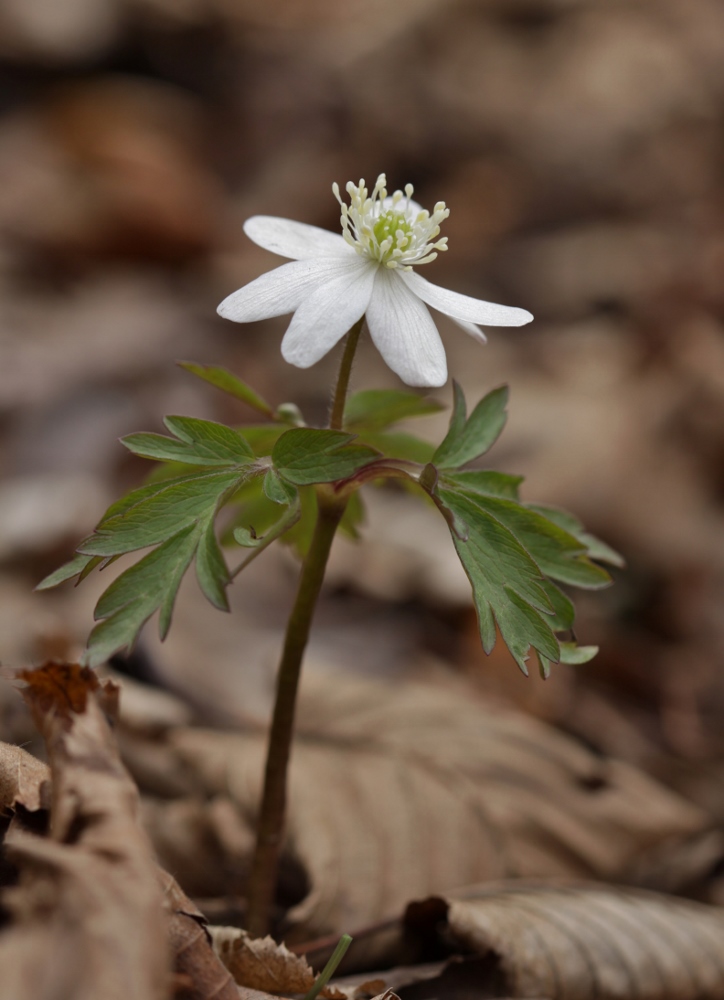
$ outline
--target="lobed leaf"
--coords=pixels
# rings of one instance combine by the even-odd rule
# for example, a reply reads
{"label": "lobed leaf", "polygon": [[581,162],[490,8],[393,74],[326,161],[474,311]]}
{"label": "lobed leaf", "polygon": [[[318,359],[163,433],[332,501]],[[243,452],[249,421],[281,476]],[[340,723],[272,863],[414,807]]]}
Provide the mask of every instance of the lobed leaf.
{"label": "lobed leaf", "polygon": [[464,422],[465,404],[462,389],[455,383],[455,408],[448,433],[431,460],[439,468],[457,468],[464,465],[487,452],[497,439],[507,420],[506,409],[508,398],[508,386],[502,386],[489,393],[478,403],[468,419]]}
{"label": "lobed leaf", "polygon": [[581,665],[591,661],[598,653],[600,647],[591,645],[587,646],[579,646],[574,642],[560,642],[561,655],[560,662],[572,665]]}
{"label": "lobed leaf", "polygon": [[460,436],[465,426],[467,415],[467,407],[465,398],[462,388],[457,381],[453,379],[453,407],[448,432],[434,454],[434,461],[443,464],[445,456],[453,451],[454,443]]}
{"label": "lobed leaf", "polygon": [[153,491],[146,493],[146,488],[136,491],[134,495],[145,494],[136,502],[128,503],[134,493],[114,506],[116,510],[113,515],[104,517],[93,535],[81,544],[79,551],[86,555],[112,556],[160,543],[184,528],[208,519],[215,511],[225,495],[231,492],[244,478],[238,471],[209,473],[153,484]]}
{"label": "lobed leaf", "polygon": [[475,494],[475,502],[507,527],[524,546],[545,575],[565,583],[588,589],[595,589],[609,585],[611,581],[610,574],[587,559],[585,545],[571,534],[537,511],[511,500]]}
{"label": "lobed leaf", "polygon": [[92,563],[97,564],[101,562],[102,558],[77,553],[71,560],[48,575],[35,587],[35,590],[43,590],[52,588],[72,578],[80,575]]}
{"label": "lobed leaf", "polygon": [[350,396],[346,404],[344,414],[344,423],[345,429],[357,431],[361,430],[380,431],[403,419],[431,414],[442,410],[444,405],[431,398],[400,390],[363,390]]}
{"label": "lobed leaf", "polygon": [[577,538],[586,548],[589,557],[620,568],[625,567],[625,561],[622,556],[606,543],[585,530],[580,520],[568,512],[562,509],[545,505],[529,504],[529,508],[538,512]]}
{"label": "lobed leaf", "polygon": [[545,588],[541,570],[512,532],[478,503],[477,498],[442,486],[438,487],[437,498],[455,519],[464,522],[468,530],[467,541],[452,532],[453,541],[464,568],[471,582],[483,646],[487,654],[491,652],[496,640],[496,623],[505,642],[521,669],[527,673],[525,663],[531,647],[554,662],[559,659],[558,643],[550,625],[542,615],[550,615],[553,609]]}
{"label": "lobed leaf", "polygon": [[444,477],[446,482],[453,484],[456,488],[472,493],[508,498],[514,500],[519,500],[519,486],[525,477],[507,474],[491,470],[469,470],[467,471],[447,472]]}
{"label": "lobed leaf", "polygon": [[359,442],[375,449],[386,458],[405,461],[423,465],[427,464],[431,459],[434,452],[434,445],[407,432],[369,431],[361,431],[358,438]]}
{"label": "lobed leaf", "polygon": [[196,556],[196,572],[198,581],[203,593],[214,606],[224,611],[230,611],[226,589],[231,580],[228,568],[217,540],[214,528],[214,520],[212,515],[208,521],[200,536]]}
{"label": "lobed leaf", "polygon": [[264,457],[270,455],[277,440],[286,431],[293,425],[281,423],[243,425],[238,429],[250,446],[257,457]]}
{"label": "lobed leaf", "polygon": [[176,416],[164,418],[165,425],[176,437],[147,433],[132,434],[121,439],[126,448],[139,456],[156,460],[181,462],[192,465],[217,466],[241,465],[251,462],[256,456],[247,441],[236,431],[220,423],[193,418]]}
{"label": "lobed leaf", "polygon": [[178,362],[179,366],[190,373],[232,396],[242,401],[270,418],[274,416],[273,409],[262,397],[236,376],[226,369],[219,366],[207,366],[192,362]]}
{"label": "lobed leaf", "polygon": [[263,480],[263,489],[265,496],[275,504],[287,505],[295,500],[297,496],[297,490],[292,486],[285,482],[281,478],[274,468],[270,468],[266,473]]}
{"label": "lobed leaf", "polygon": [[279,475],[294,485],[307,485],[340,480],[350,477],[361,468],[379,457],[379,453],[371,448],[350,444],[355,436],[344,432],[307,428],[294,428],[284,433],[277,441],[272,452],[272,460]]}
{"label": "lobed leaf", "polygon": [[168,539],[117,578],[100,598],[94,613],[95,619],[105,619],[91,631],[84,659],[87,665],[94,667],[102,663],[120,649],[132,646],[142,626],[157,609],[161,608],[159,631],[163,640],[169,628],[174,601],[182,578],[190,563],[199,540],[200,530],[199,525],[189,525]]}

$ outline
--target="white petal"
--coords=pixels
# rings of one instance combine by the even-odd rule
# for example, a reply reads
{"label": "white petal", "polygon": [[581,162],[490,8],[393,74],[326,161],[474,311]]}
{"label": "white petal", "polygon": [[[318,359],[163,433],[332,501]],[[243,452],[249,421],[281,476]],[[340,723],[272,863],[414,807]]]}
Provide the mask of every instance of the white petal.
{"label": "white petal", "polygon": [[472,323],[450,316],[449,319],[471,336],[482,344],[487,344],[487,336],[478,326]]}
{"label": "white petal", "polygon": [[533,318],[532,314],[524,309],[491,303],[445,289],[431,283],[413,271],[400,271],[400,276],[408,287],[412,291],[431,307],[457,320],[494,326],[519,326],[529,323]]}
{"label": "white petal", "polygon": [[252,241],[265,249],[284,257],[295,259],[306,259],[314,257],[336,255],[347,255],[355,252],[344,240],[340,234],[295,221],[276,217],[262,216],[254,216],[247,220],[243,227],[246,234]]}
{"label": "white petal", "polygon": [[371,296],[377,266],[354,255],[354,259],[348,262],[344,272],[318,286],[299,306],[283,339],[281,347],[282,355],[287,362],[301,368],[309,367],[321,359],[365,313]]}
{"label": "white petal", "polygon": [[[404,211],[408,219],[415,219],[423,210],[422,206],[413,199],[409,199],[409,205],[406,196],[398,204],[398,211]],[[389,196],[380,203],[381,207],[380,211],[383,213],[394,207],[394,201],[392,196]]]}
{"label": "white petal", "polygon": [[387,364],[407,385],[437,387],[444,385],[447,379],[447,368],[444,348],[436,327],[425,305],[408,288],[400,279],[400,272],[381,268],[377,272],[373,293],[367,311],[367,321],[372,339]]}
{"label": "white petal", "polygon": [[349,258],[339,259],[324,258],[319,260],[290,262],[262,275],[225,298],[216,310],[222,317],[238,322],[249,322],[286,314],[295,311],[304,299],[310,295],[319,284],[349,270]]}

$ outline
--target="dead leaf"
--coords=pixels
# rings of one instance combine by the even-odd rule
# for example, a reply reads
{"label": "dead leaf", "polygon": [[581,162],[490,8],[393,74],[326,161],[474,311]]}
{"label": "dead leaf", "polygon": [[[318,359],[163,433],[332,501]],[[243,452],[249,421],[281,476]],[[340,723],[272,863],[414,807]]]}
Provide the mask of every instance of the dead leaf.
{"label": "dead leaf", "polygon": [[12,809],[19,804],[29,810],[34,812],[47,806],[45,791],[50,778],[50,772],[48,766],[21,748],[0,742],[0,811]]}
{"label": "dead leaf", "polygon": [[238,992],[231,976],[213,949],[204,916],[191,900],[187,897],[174,878],[166,872],[160,870],[159,875],[164,889],[167,907],[170,913],[169,933],[176,975],[183,987],[183,1000],[238,1000]]}
{"label": "dead leaf", "polygon": [[[431,933],[430,921],[458,947],[476,954],[480,974],[474,988],[479,996],[483,992],[494,976],[498,990],[512,997],[535,997],[611,1000],[718,1000],[724,996],[724,963],[721,958],[721,943],[724,930],[724,909],[641,891],[596,885],[557,885],[510,883],[468,889],[459,898],[431,899],[410,906],[405,917],[410,933]],[[425,996],[442,996],[438,984],[433,979]]]}
{"label": "dead leaf", "polygon": [[29,685],[24,693],[47,745],[52,778],[51,837],[45,840],[16,829],[5,838],[9,855],[20,870],[20,884],[6,893],[3,903],[11,915],[11,926],[0,938],[0,996],[5,1000],[41,1000],[71,997],[75,1000],[159,1000],[168,984],[167,935],[156,871],[147,840],[137,824],[137,791],[119,759],[110,729],[96,698],[98,694],[112,707],[118,690],[110,683],[101,687],[95,675],[75,665],[51,664],[23,676]]}
{"label": "dead leaf", "polygon": [[[646,852],[659,851],[661,865],[686,840],[705,834],[708,817],[630,766],[598,757],[573,740],[539,722],[477,702],[469,693],[418,685],[397,686],[310,675],[305,678],[299,710],[298,736],[292,759],[287,848],[304,866],[311,886],[308,895],[288,913],[291,924],[309,937],[354,929],[399,911],[409,899],[486,879],[547,875],[622,880]],[[181,729],[169,734],[169,743],[210,793],[231,795],[245,815],[256,809],[266,741],[264,735]]]}
{"label": "dead leaf", "polygon": [[[267,992],[287,994],[297,993],[306,994],[316,980],[314,972],[305,959],[289,951],[284,944],[277,944],[270,936],[255,939],[249,936],[244,930],[232,927],[210,926],[208,930],[216,953],[239,985]],[[321,993],[322,997],[342,998],[344,994],[328,988]]]}

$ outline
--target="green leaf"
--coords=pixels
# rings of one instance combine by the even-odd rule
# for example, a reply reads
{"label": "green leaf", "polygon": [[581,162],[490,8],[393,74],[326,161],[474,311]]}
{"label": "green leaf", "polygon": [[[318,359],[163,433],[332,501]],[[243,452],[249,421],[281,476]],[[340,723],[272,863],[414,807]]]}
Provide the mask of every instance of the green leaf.
{"label": "green leaf", "polygon": [[354,436],[345,432],[307,428],[295,428],[283,433],[272,450],[272,459],[279,474],[293,485],[306,485],[325,482],[332,482],[347,478],[372,461],[380,457],[377,452],[369,448],[350,444]]}
{"label": "green leaf", "polygon": [[82,572],[88,568],[89,564],[94,563],[93,568],[103,560],[99,557],[95,557],[83,554],[77,553],[71,560],[44,578],[34,589],[38,591],[52,588],[74,577],[79,576]]}
{"label": "green leaf", "polygon": [[238,432],[243,435],[257,457],[265,457],[270,455],[277,440],[292,425],[280,423],[261,424],[245,425],[238,428]]}
{"label": "green leaf", "polygon": [[79,546],[79,551],[86,555],[112,556],[159,543],[189,526],[201,521],[206,522],[229,492],[238,486],[243,477],[239,471],[205,473],[154,484],[136,491],[114,505],[100,523],[94,534]]}
{"label": "green leaf", "polygon": [[191,362],[178,362],[180,367],[228,394],[242,401],[270,418],[274,416],[273,409],[264,399],[241,380],[226,369],[218,366],[207,366]]}
{"label": "green leaf", "polygon": [[625,567],[625,561],[622,556],[606,543],[586,531],[578,518],[562,509],[545,505],[529,504],[529,508],[538,512],[573,535],[583,544],[589,557],[619,568]]}
{"label": "green leaf", "polygon": [[434,452],[434,445],[415,436],[404,432],[366,431],[361,431],[358,438],[359,442],[375,449],[383,456],[387,458],[412,462],[423,465],[430,461]]}
{"label": "green leaf", "polygon": [[574,606],[570,599],[550,580],[544,580],[542,585],[554,610],[554,615],[548,621],[551,628],[554,632],[567,631],[573,627],[575,616]]}
{"label": "green leaf", "polygon": [[456,408],[449,432],[433,456],[432,462],[441,468],[457,468],[464,465],[488,451],[500,434],[507,420],[506,409],[508,398],[508,386],[502,386],[487,394],[477,405],[464,425],[460,428],[460,413],[464,413],[464,400],[461,408],[458,402],[458,388],[456,384]]}
{"label": "green leaf", "polygon": [[254,453],[249,445],[239,433],[222,424],[190,417],[166,417],[164,423],[176,438],[150,433],[132,434],[121,439],[123,444],[132,452],[142,457],[164,461],[182,462],[189,465],[224,466],[247,464],[255,458]]}
{"label": "green leaf", "polygon": [[380,431],[401,420],[407,418],[422,416],[440,411],[444,406],[436,400],[401,390],[364,390],[351,395],[346,403],[344,415],[344,428],[356,431],[362,430]]}
{"label": "green leaf", "polygon": [[591,661],[597,654],[599,650],[599,646],[579,646],[573,642],[561,642],[560,647],[561,653],[560,662],[571,665],[581,665]]}
{"label": "green leaf", "polygon": [[454,444],[462,433],[465,426],[467,412],[466,401],[462,388],[457,381],[453,380],[453,407],[448,432],[434,454],[434,460],[443,464],[445,456],[453,451]]}
{"label": "green leaf", "polygon": [[255,531],[250,528],[239,526],[233,530],[233,537],[239,546],[246,548],[256,548],[263,540],[263,536],[258,536]]}
{"label": "green leaf", "polygon": [[211,456],[231,462],[242,462],[255,457],[252,449],[242,436],[235,430],[217,422],[182,416],[168,416],[163,419],[166,427],[181,440],[186,442],[199,453],[207,452]]}
{"label": "green leaf", "polygon": [[585,546],[574,536],[538,512],[511,500],[475,494],[476,503],[506,526],[524,546],[545,575],[564,583],[589,589],[595,589],[609,585],[612,579],[605,570],[591,562],[585,554]]}
{"label": "green leaf", "polygon": [[229,611],[229,606],[226,588],[231,581],[229,571],[220,548],[215,534],[213,516],[208,522],[199,540],[196,558],[196,571],[199,584],[208,601],[221,610]]}
{"label": "green leaf", "polygon": [[234,511],[233,519],[222,535],[222,545],[231,544],[234,529],[241,527],[249,529],[252,535],[263,536],[278,520],[281,514],[279,504],[268,499],[263,488],[263,477],[259,476],[245,482],[234,494],[229,502],[229,506],[238,508]]}
{"label": "green leaf", "polygon": [[455,488],[468,492],[519,500],[519,486],[523,481],[524,477],[502,473],[490,470],[470,470],[444,474],[445,482],[454,484]]}
{"label": "green leaf", "polygon": [[293,502],[297,496],[297,490],[292,486],[282,480],[276,471],[271,467],[265,474],[263,482],[263,488],[265,496],[275,504],[287,505]]}
{"label": "green leaf", "polygon": [[95,609],[95,619],[104,619],[90,634],[84,662],[93,667],[102,663],[120,649],[132,646],[142,626],[157,609],[161,607],[160,635],[163,640],[168,630],[174,601],[183,575],[188,567],[199,539],[200,529],[195,525],[189,525],[163,543],[118,577],[102,595]]}
{"label": "green leaf", "polygon": [[531,647],[555,662],[559,657],[558,642],[544,615],[553,611],[545,589],[540,569],[512,532],[479,505],[476,497],[459,493],[443,486],[439,488],[437,498],[453,516],[467,525],[468,535],[466,542],[452,533],[454,545],[472,585],[482,641],[486,653],[491,652],[496,640],[496,622],[505,642],[521,669],[526,672],[525,662]]}
{"label": "green leaf", "polygon": [[360,490],[355,490],[350,497],[339,525],[339,531],[348,537],[356,541],[360,539],[359,527],[366,521],[366,512],[365,507]]}
{"label": "green leaf", "polygon": [[[560,642],[560,662],[570,665],[581,665],[586,663],[593,659],[599,651],[599,647],[595,646],[578,646],[573,642]],[[539,655],[539,663],[541,676],[546,679],[550,676],[551,668],[551,663],[546,657]]]}
{"label": "green leaf", "polygon": [[193,471],[174,477],[148,481],[145,485],[134,490],[114,502],[106,511],[96,527],[96,531],[106,523],[143,501],[159,494],[163,491],[174,486],[195,480],[206,474],[194,469]]}
{"label": "green leaf", "polygon": [[299,488],[299,501],[300,507],[299,516],[295,523],[282,537],[282,542],[290,546],[296,553],[301,560],[305,557],[309,549],[316,525],[318,509],[316,492],[312,486]]}

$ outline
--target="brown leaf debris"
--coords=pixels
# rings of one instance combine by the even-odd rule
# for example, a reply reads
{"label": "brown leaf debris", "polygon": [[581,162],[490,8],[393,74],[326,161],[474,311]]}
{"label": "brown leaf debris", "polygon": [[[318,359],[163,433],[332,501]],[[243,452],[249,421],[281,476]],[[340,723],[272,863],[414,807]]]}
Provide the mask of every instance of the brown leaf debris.
{"label": "brown leaf debris", "polygon": [[0,810],[5,811],[12,809],[19,805],[30,811],[34,812],[46,806],[47,792],[49,788],[50,772],[47,765],[19,747],[0,742]]}
{"label": "brown leaf debris", "polygon": [[[691,839],[703,836],[711,828],[708,816],[632,767],[599,757],[565,735],[514,712],[491,710],[466,694],[433,686],[383,684],[309,675],[302,689],[297,742],[292,760],[287,842],[310,877],[310,893],[288,917],[308,938],[368,925],[398,912],[412,899],[489,879],[537,876],[625,880],[643,855],[663,851],[661,863]],[[170,746],[210,794],[230,794],[244,815],[257,806],[265,740],[255,733],[225,733],[186,728],[169,734]]]}
{"label": "brown leaf debris", "polygon": [[167,908],[169,912],[169,933],[175,972],[179,982],[185,984],[181,992],[182,1000],[238,1000],[238,993],[231,974],[214,951],[203,914],[186,895],[173,877],[164,871],[159,871],[160,879],[164,890]]}
{"label": "brown leaf debris", "polygon": [[724,909],[631,889],[599,885],[563,885],[508,882],[468,889],[460,898],[432,899],[409,906],[406,917],[409,929],[423,938],[433,930],[430,921],[464,951],[480,957],[468,961],[477,980],[469,986],[482,994],[492,983],[507,996],[616,1000],[720,1000],[724,995],[724,967],[721,944],[724,933]]}
{"label": "brown leaf debris", "polygon": [[[166,995],[168,984],[167,930],[162,907],[162,897],[149,845],[136,821],[137,790],[119,760],[116,745],[95,693],[104,694],[94,674],[74,665],[51,664],[23,675],[28,684],[24,694],[47,745],[52,780],[51,837],[45,840],[15,829],[9,833],[5,843],[20,872],[19,886],[7,892],[4,902],[12,918],[11,928],[0,937],[0,999],[12,1000],[158,1000]],[[117,691],[106,686],[105,701],[114,702]]]}

